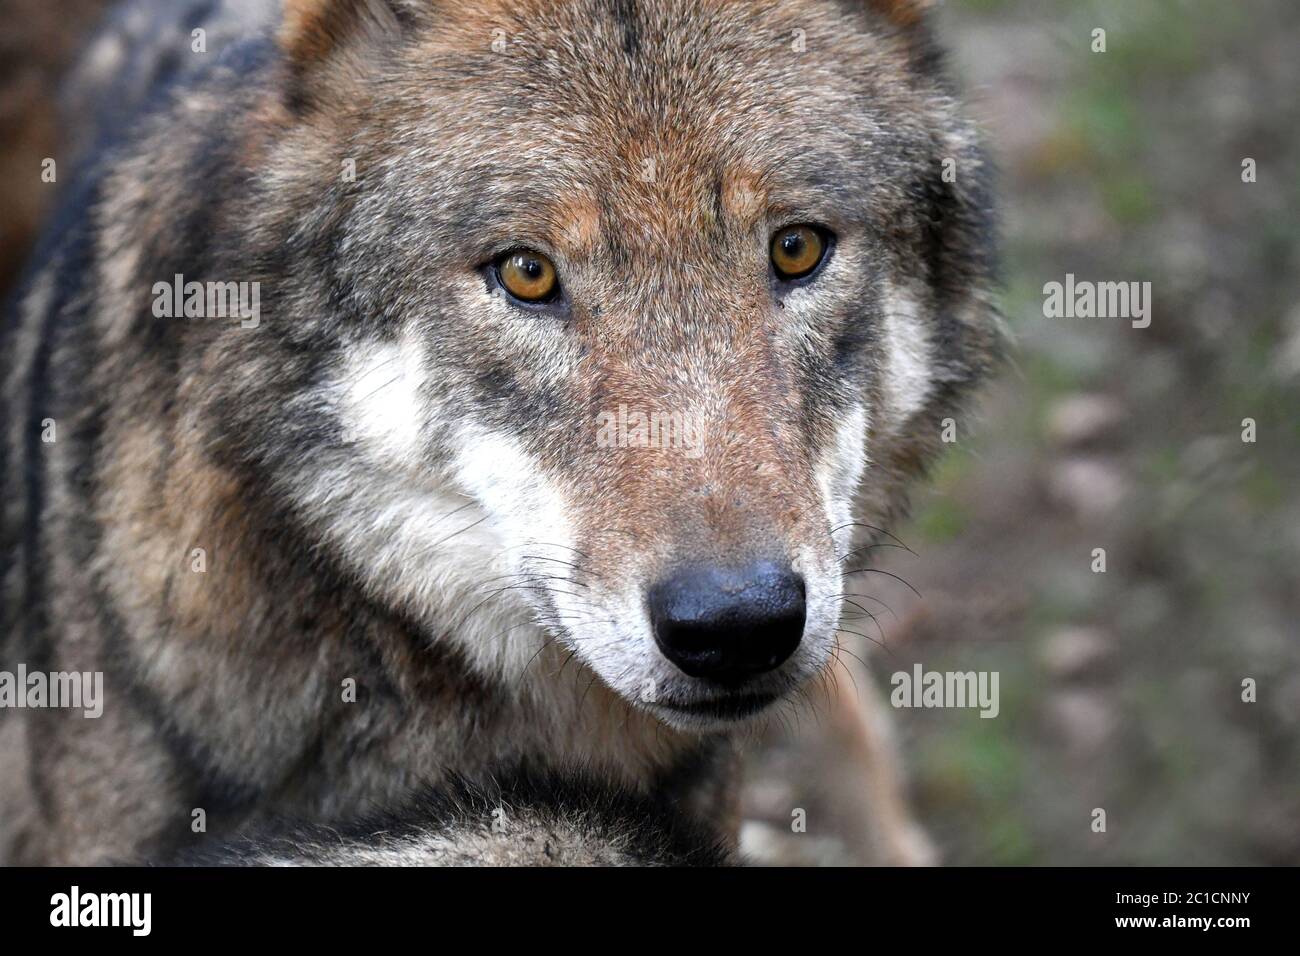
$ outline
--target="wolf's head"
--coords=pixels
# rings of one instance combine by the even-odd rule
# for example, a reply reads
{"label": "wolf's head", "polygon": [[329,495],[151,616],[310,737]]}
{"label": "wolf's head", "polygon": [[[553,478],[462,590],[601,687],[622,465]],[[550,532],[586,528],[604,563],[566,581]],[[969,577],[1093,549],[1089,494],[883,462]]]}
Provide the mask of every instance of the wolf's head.
{"label": "wolf's head", "polygon": [[[243,358],[276,367],[281,408],[241,419],[252,435],[282,429],[293,440],[255,442],[294,508],[325,535],[370,593],[459,644],[482,669],[518,676],[549,642],[626,700],[683,729],[725,726],[784,696],[826,666],[836,643],[846,552],[899,507],[901,486],[939,443],[942,419],[987,366],[996,342],[980,151],[940,75],[916,3],[818,0],[601,0],[441,3],[417,0],[289,0],[279,40],[282,100],[261,110],[267,128],[248,210],[266,256],[280,256],[293,279],[265,275],[261,326]],[[305,383],[285,400],[285,381]]]}

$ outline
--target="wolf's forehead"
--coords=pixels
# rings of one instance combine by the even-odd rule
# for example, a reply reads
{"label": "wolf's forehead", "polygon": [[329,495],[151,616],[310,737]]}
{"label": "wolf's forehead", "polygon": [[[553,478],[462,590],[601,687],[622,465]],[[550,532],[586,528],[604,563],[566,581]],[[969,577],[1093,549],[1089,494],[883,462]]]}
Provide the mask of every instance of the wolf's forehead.
{"label": "wolf's forehead", "polygon": [[[661,0],[578,0],[568,3],[474,2],[433,28],[416,57],[404,96],[414,135],[436,136],[441,148],[431,152],[429,186],[448,204],[474,207],[467,221],[498,224],[501,237],[526,241],[536,234],[577,251],[611,234],[632,247],[747,232],[766,215],[844,223],[881,215],[871,184],[903,181],[904,155],[919,156],[925,139],[906,66],[895,49],[832,3],[809,0],[764,3]],[[440,116],[434,133],[428,107],[436,102]]]}
{"label": "wolf's forehead", "polygon": [[577,0],[561,3],[483,0],[467,3],[456,2],[454,15],[438,20],[416,55],[435,75],[439,94],[485,111],[480,117],[518,126],[553,127],[556,135],[574,134],[615,143],[659,137],[707,145],[711,139],[752,137],[743,147],[756,154],[781,130],[814,124],[871,126],[874,93],[907,86],[906,56],[830,0]]}
{"label": "wolf's forehead", "polygon": [[554,243],[564,252],[577,259],[594,252],[602,245],[632,252],[640,248],[649,249],[658,261],[668,251],[684,254],[692,243],[708,247],[724,233],[746,233],[759,223],[769,207],[769,189],[760,171],[741,162],[680,176],[655,171],[658,182],[644,183],[635,176],[611,189],[586,187],[556,198],[545,210]]}

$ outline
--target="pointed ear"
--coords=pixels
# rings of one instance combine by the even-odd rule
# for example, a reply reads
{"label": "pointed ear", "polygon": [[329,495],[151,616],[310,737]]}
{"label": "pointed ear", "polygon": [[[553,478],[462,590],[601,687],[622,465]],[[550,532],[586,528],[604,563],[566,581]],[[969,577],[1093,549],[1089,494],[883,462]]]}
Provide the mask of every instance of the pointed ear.
{"label": "pointed ear", "polygon": [[422,18],[429,3],[418,0],[284,0],[282,22],[277,39],[292,74],[291,97],[300,105],[308,105],[368,72],[372,65],[397,44]]}

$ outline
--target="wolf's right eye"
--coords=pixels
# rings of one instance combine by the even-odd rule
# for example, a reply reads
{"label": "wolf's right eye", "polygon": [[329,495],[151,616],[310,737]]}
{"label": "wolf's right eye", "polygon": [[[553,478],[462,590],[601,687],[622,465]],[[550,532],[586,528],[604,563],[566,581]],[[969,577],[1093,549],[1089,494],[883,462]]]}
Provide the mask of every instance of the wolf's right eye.
{"label": "wolf's right eye", "polygon": [[511,296],[525,303],[542,303],[554,299],[559,289],[557,273],[554,265],[547,256],[531,250],[517,250],[505,254],[497,260],[495,267],[500,284]]}

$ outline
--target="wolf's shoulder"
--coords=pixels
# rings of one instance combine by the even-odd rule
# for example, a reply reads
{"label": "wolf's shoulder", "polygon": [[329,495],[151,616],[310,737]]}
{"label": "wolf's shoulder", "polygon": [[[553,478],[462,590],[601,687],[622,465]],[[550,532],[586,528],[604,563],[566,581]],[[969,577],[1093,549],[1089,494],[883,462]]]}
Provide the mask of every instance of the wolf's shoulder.
{"label": "wolf's shoulder", "polygon": [[515,767],[477,783],[459,777],[440,787],[423,789],[401,808],[372,814],[342,825],[271,823],[231,841],[188,851],[171,862],[178,865],[289,866],[714,866],[736,862],[714,832],[667,801],[610,783],[585,770],[535,772]]}

